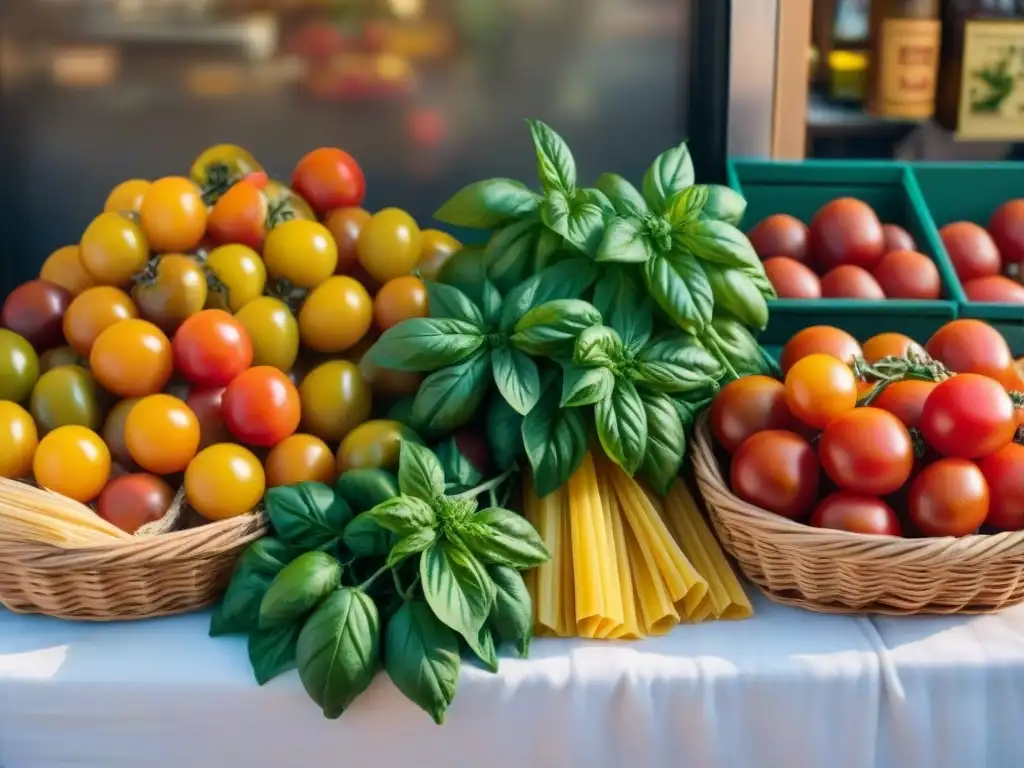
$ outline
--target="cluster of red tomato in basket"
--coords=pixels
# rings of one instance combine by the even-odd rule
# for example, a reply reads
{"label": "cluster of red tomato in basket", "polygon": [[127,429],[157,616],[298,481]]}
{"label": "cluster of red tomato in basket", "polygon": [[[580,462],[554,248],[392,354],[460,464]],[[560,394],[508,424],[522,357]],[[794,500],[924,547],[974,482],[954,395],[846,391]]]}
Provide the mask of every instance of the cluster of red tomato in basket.
{"label": "cluster of red tomato in basket", "polygon": [[732,492],[750,504],[810,525],[859,533],[904,536],[964,536],[980,530],[1024,530],[1024,378],[1001,334],[977,320],[956,320],[939,329],[924,347],[897,333],[880,334],[862,345],[841,329],[820,325],[800,331],[785,346],[780,360],[785,381],[759,375],[730,382],[716,397],[710,409],[710,426],[719,445],[730,457],[729,475]]}

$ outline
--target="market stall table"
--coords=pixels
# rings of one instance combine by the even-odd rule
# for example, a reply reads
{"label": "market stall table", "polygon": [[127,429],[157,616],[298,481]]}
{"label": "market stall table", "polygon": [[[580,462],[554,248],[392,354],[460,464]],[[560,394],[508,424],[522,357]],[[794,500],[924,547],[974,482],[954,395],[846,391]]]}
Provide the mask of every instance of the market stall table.
{"label": "market stall table", "polygon": [[134,623],[90,625],[0,612],[0,765],[4,768],[57,768],[68,765],[113,768],[293,766],[330,763],[375,766],[533,766],[608,765],[791,768],[826,765],[830,768],[1008,766],[1018,763],[1024,745],[1024,607],[984,617],[890,619],[819,615],[770,603],[757,594],[753,620],[679,627],[668,636],[631,643],[535,639],[529,661],[503,656],[497,676],[467,664],[446,724],[440,728],[399,694],[383,674],[340,721],[324,721],[292,671],[260,690],[253,681],[242,639],[207,637],[208,613]]}

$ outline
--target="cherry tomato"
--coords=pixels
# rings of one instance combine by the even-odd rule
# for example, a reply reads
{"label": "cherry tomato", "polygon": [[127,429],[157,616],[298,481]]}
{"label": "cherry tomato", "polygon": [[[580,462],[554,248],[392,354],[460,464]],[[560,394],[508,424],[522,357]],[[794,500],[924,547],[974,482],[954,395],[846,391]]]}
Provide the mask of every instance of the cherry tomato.
{"label": "cherry tomato", "polygon": [[816,274],[804,264],[789,257],[781,256],[775,256],[766,259],[763,264],[766,275],[780,298],[789,299],[807,299],[820,298],[822,294],[821,282]]}
{"label": "cherry tomato", "polygon": [[316,436],[331,442],[339,441],[351,431],[370,417],[372,404],[370,389],[360,374],[359,368],[353,362],[336,360],[324,363],[313,370],[303,379],[299,389],[302,406],[302,422],[306,430]]}
{"label": "cherry tomato", "polygon": [[790,411],[796,418],[810,427],[823,428],[833,419],[855,407],[858,395],[856,380],[849,366],[833,356],[825,354],[814,354],[797,361],[786,375],[785,386],[786,401]]}
{"label": "cherry tomato", "polygon": [[22,402],[29,396],[39,377],[41,368],[40,360],[32,346],[23,337],[7,329],[0,329],[0,401]]}
{"label": "cherry tomato", "polygon": [[986,481],[990,494],[990,504],[985,523],[1000,530],[1024,530],[1024,444],[1010,443],[999,451],[978,461],[978,466]]}
{"label": "cherry tomato", "polygon": [[333,484],[336,475],[334,454],[324,441],[314,436],[306,434],[294,434],[284,439],[270,450],[265,465],[268,488],[311,481]]}
{"label": "cherry tomato", "polygon": [[337,264],[337,248],[329,230],[318,222],[292,218],[273,228],[267,236],[263,251],[263,257],[269,277],[276,280],[285,280],[295,288],[313,289],[333,275]]}
{"label": "cherry tomato", "polygon": [[76,365],[84,368],[88,366],[88,359],[69,346],[65,346],[55,347],[48,350],[39,356],[39,373],[41,374],[60,366],[69,365]]}
{"label": "cherry tomato", "polygon": [[144,268],[150,256],[150,244],[142,228],[131,219],[119,213],[109,212],[98,215],[88,226],[79,243],[81,260],[86,270],[96,283],[104,285],[126,286],[134,275]]}
{"label": "cherry tomato", "polygon": [[28,477],[32,469],[33,460],[38,444],[38,434],[36,425],[29,413],[18,404],[0,399],[0,477],[15,479]]}
{"label": "cherry tomato", "polygon": [[337,454],[337,469],[339,474],[351,469],[366,468],[397,469],[401,440],[412,440],[419,442],[415,434],[405,426],[396,421],[388,420],[372,420],[363,423],[353,429],[340,444]]}
{"label": "cherry tomato", "polygon": [[288,307],[283,301],[270,297],[260,297],[250,302],[236,314],[236,319],[244,326],[252,341],[253,347],[253,365],[269,365],[286,373],[292,369],[299,351],[299,325]]}
{"label": "cherry tomato", "polygon": [[184,483],[187,500],[193,509],[208,520],[222,520],[248,513],[261,501],[266,487],[266,477],[263,467],[252,452],[240,446],[226,443],[219,443],[203,449],[190,463],[185,472]]}
{"label": "cherry tomato", "polygon": [[924,357],[926,353],[923,347],[909,337],[899,333],[879,333],[863,343],[862,356],[868,363],[875,363],[886,357],[905,357],[912,353]]}
{"label": "cherry tomato", "polygon": [[94,279],[87,271],[81,258],[80,247],[76,245],[69,245],[54,250],[44,263],[40,271],[39,279],[59,286],[69,292],[72,296],[76,296],[96,284]]}
{"label": "cherry tomato", "polygon": [[168,333],[173,333],[184,320],[202,310],[206,304],[208,291],[206,276],[199,262],[193,257],[181,254],[166,254],[159,257],[154,266],[134,286],[132,296],[142,316]]}
{"label": "cherry tomato", "polygon": [[925,255],[912,250],[895,250],[885,254],[874,269],[874,277],[887,297],[895,299],[909,299],[932,300],[940,298],[941,292],[941,279],[936,264]]}
{"label": "cherry tomato", "polygon": [[818,452],[822,467],[831,480],[841,489],[868,496],[883,496],[893,493],[903,486],[910,477],[914,464],[913,444],[907,427],[893,414],[877,408],[864,407],[854,409],[840,415],[830,421],[822,433],[818,445]]}
{"label": "cherry tomato", "polygon": [[33,280],[22,284],[13,290],[7,297],[0,312],[0,321],[4,327],[23,337],[39,352],[60,345],[63,341],[62,321],[64,315],[71,301],[71,294],[60,286],[40,280]]}
{"label": "cherry tomato", "polygon": [[829,326],[812,326],[799,331],[785,344],[780,357],[780,364],[784,375],[799,360],[809,355],[818,353],[829,354],[847,363],[863,355],[861,347],[851,335],[840,329]]}
{"label": "cherry tomato", "polygon": [[92,502],[100,493],[110,477],[111,457],[107,447],[96,433],[84,426],[70,425],[57,428],[41,439],[33,460],[33,473],[38,485],[82,503]]}
{"label": "cherry tomato", "polygon": [[808,228],[804,223],[792,216],[785,214],[775,214],[764,219],[748,233],[748,237],[758,256],[764,259],[779,256],[784,256],[802,263],[808,262],[807,252]]}
{"label": "cherry tomato", "polygon": [[873,407],[886,411],[894,415],[908,428],[919,428],[925,402],[936,387],[937,382],[916,380],[905,380],[888,384],[872,402]]}
{"label": "cherry tomato", "polygon": [[134,534],[142,526],[162,519],[170,507],[174,497],[174,490],[162,479],[146,473],[123,474],[109,481],[99,496],[97,504],[97,513],[100,517],[129,534]]}
{"label": "cherry tomato", "polygon": [[937,461],[923,469],[916,477],[911,485],[909,496],[909,515],[915,526],[926,536],[962,536],[972,534],[983,524],[989,511],[990,501],[989,489],[984,476],[975,463],[961,459],[950,458]]}
{"label": "cherry tomato", "polygon": [[361,357],[358,362],[358,368],[363,379],[374,394],[387,398],[395,398],[415,394],[423,382],[423,375],[419,373],[394,370],[378,366],[365,357]]}
{"label": "cherry tomato", "polygon": [[97,286],[86,290],[72,301],[64,315],[63,324],[64,336],[70,345],[81,355],[88,356],[96,339],[103,331],[118,322],[138,317],[138,309],[129,295],[120,289],[112,286]]}
{"label": "cherry tomato", "polygon": [[818,496],[819,482],[819,462],[814,450],[805,438],[792,432],[781,430],[769,430],[753,435],[744,442],[733,456],[730,473],[732,491],[749,503],[788,518],[798,519],[808,515]]}
{"label": "cherry tomato", "polygon": [[101,434],[104,441],[110,450],[113,461],[128,469],[132,469],[136,466],[126,444],[125,427],[128,415],[141,398],[128,398],[119,401],[112,407],[105,420]]}
{"label": "cherry tomato", "polygon": [[926,345],[926,350],[931,357],[944,363],[950,370],[960,373],[974,373],[992,377],[1008,386],[1012,386],[1014,379],[1013,374],[1014,360],[1007,342],[998,331],[982,321],[970,319],[962,319],[947,323],[930,338]]}
{"label": "cherry tomato", "polygon": [[203,190],[204,196],[211,202],[215,200],[235,183],[251,174],[264,170],[252,154],[243,148],[232,144],[218,144],[205,149],[196,159],[191,166],[190,177],[194,184]]}
{"label": "cherry tomato", "polygon": [[733,453],[752,435],[765,430],[784,430],[793,427],[794,420],[786,402],[785,387],[781,382],[765,376],[755,375],[734,380],[725,386],[716,396],[710,408],[709,421],[714,437],[727,452]]}
{"label": "cherry tomato", "polygon": [[236,183],[219,197],[210,212],[207,224],[207,233],[212,241],[219,244],[241,244],[257,250],[262,249],[266,237],[269,213],[269,202],[263,192],[251,181],[243,180]]}
{"label": "cherry tomato", "polygon": [[416,268],[420,276],[427,280],[437,280],[441,269],[451,256],[462,248],[461,243],[456,239],[447,233],[436,229],[423,229],[421,235],[421,254]]}
{"label": "cherry tomato", "polygon": [[866,269],[852,265],[840,265],[827,272],[821,279],[821,288],[822,296],[828,298],[840,298],[874,300],[884,300],[886,296],[876,279]]}
{"label": "cherry tomato", "polygon": [[205,266],[214,279],[207,301],[208,308],[221,309],[234,313],[240,310],[251,301],[263,295],[266,282],[266,268],[258,253],[246,245],[230,244],[215,248],[208,255],[205,261]]}
{"label": "cherry tomato", "polygon": [[882,226],[884,245],[884,249],[886,253],[894,251],[916,251],[917,247],[914,239],[906,229],[899,225],[889,223]]}
{"label": "cherry tomato", "polygon": [[233,439],[230,431],[224,421],[222,407],[222,403],[225,387],[204,389],[195,389],[188,391],[185,403],[195,415],[200,425],[200,450],[217,443],[229,442]]}
{"label": "cherry tomato", "polygon": [[362,229],[371,216],[369,212],[359,207],[336,208],[327,214],[324,220],[324,224],[331,233],[337,245],[338,256],[335,274],[349,274],[358,264],[358,256],[356,250],[356,244]]}
{"label": "cherry tomato", "polygon": [[180,326],[174,337],[173,344],[175,368],[190,382],[200,387],[214,387],[225,386],[251,365],[254,353],[252,341],[243,324],[223,310],[208,309],[190,317]]}
{"label": "cherry tomato", "polygon": [[360,264],[374,279],[383,283],[391,279],[409,274],[416,266],[422,250],[422,236],[416,221],[406,212],[396,208],[385,208],[372,216],[364,226],[357,243],[357,248]]}
{"label": "cherry tomato", "polygon": [[250,445],[262,447],[272,447],[297,430],[301,416],[301,407],[298,391],[285,374],[267,365],[248,369],[235,377],[227,387],[222,399],[222,411],[225,423],[237,439]]}
{"label": "cherry tomato", "polygon": [[130,411],[125,422],[125,443],[134,462],[149,472],[164,475],[182,471],[196,454],[200,441],[200,423],[187,404],[176,398],[165,394],[156,394],[142,398]]}
{"label": "cherry tomato", "polygon": [[993,379],[975,374],[960,374],[939,384],[926,401],[921,417],[920,426],[925,441],[946,457],[972,459],[984,457],[1001,449],[1013,439],[1017,428],[1017,418],[1012,400],[1003,387]]}
{"label": "cherry tomato", "polygon": [[377,293],[373,303],[375,325],[383,332],[407,319],[428,317],[428,300],[426,286],[420,278],[413,276],[401,276],[388,281]]}
{"label": "cherry tomato", "polygon": [[948,224],[941,228],[939,233],[957,274],[963,283],[976,278],[999,274],[1001,266],[1001,257],[994,241],[984,228],[971,222],[962,221]]}
{"label": "cherry tomato", "polygon": [[964,291],[969,301],[1024,304],[1024,286],[1007,277],[1000,275],[976,278],[963,284]]}
{"label": "cherry tomato", "polygon": [[821,272],[826,272],[840,265],[850,265],[872,270],[883,255],[885,247],[884,235],[881,224],[874,210],[862,201],[848,197],[834,200],[820,208],[811,223],[808,236],[808,249],[813,263],[819,266]]}
{"label": "cherry tomato", "polygon": [[373,306],[369,295],[364,287],[351,277],[335,276],[328,279],[310,293],[299,312],[298,320],[300,339],[305,347],[319,352],[330,353],[342,352],[354,346],[369,331],[372,321]]}
{"label": "cherry tomato", "polygon": [[142,179],[130,179],[116,185],[105,200],[103,211],[116,213],[125,212],[138,212],[144,197],[150,186],[150,181]]}
{"label": "cherry tomato", "polygon": [[31,394],[30,410],[41,431],[45,433],[63,425],[80,425],[94,430],[99,428],[102,418],[99,396],[93,375],[82,367],[70,365],[55,368],[40,376]]}
{"label": "cherry tomato", "polygon": [[90,353],[90,367],[97,380],[106,389],[119,397],[138,397],[160,392],[169,381],[174,368],[171,344],[165,334],[153,324],[140,319],[128,319],[110,326],[97,337]]}
{"label": "cherry tomato", "polygon": [[306,201],[283,183],[273,179],[269,179],[263,189],[263,193],[267,196],[274,220],[285,221],[290,217],[310,221],[317,221],[318,217]]}
{"label": "cherry tomato", "polygon": [[200,243],[206,231],[207,209],[200,190],[192,180],[182,177],[164,177],[153,182],[145,194],[139,212],[141,226],[152,248],[157,251],[182,253],[190,251]]}
{"label": "cherry tomato", "polygon": [[1024,199],[1014,199],[1004,203],[993,213],[988,223],[988,230],[994,241],[1001,255],[1004,265],[1020,263],[1024,265]]}
{"label": "cherry tomato", "polygon": [[895,513],[891,507],[880,499],[848,492],[840,492],[831,494],[820,501],[814,509],[810,523],[813,527],[841,530],[855,533],[894,536],[902,536],[902,529]]}
{"label": "cherry tomato", "polygon": [[318,216],[325,216],[331,209],[360,206],[365,196],[366,183],[364,175],[356,160],[339,148],[320,148],[307,153],[295,166],[291,187],[308,202]]}

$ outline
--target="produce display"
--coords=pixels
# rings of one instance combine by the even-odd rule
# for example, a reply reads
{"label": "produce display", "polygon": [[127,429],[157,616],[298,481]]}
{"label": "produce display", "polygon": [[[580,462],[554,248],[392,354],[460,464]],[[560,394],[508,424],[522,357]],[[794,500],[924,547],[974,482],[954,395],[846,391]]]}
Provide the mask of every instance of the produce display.
{"label": "produce display", "polygon": [[1024,198],[1006,201],[993,213],[986,228],[972,222],[964,221],[951,222],[940,229],[940,235],[968,300],[972,302],[988,302],[1024,304],[1024,251]]}

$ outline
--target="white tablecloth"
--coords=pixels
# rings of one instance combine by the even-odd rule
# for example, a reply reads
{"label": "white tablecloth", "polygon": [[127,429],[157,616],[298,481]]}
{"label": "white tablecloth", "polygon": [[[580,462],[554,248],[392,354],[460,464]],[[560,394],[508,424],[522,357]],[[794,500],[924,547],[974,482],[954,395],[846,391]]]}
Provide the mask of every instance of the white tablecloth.
{"label": "white tablecloth", "polygon": [[253,682],[242,639],[207,637],[208,614],[115,625],[72,623],[0,612],[0,767],[5,768],[298,768],[302,766],[552,768],[619,766],[721,768],[1010,768],[1024,764],[1024,608],[984,617],[887,619],[824,616],[772,604],[757,595],[755,619],[680,627],[669,636],[632,643],[536,640],[530,660],[503,658],[498,676],[466,664],[446,725],[437,727],[382,676],[340,721],[324,720],[292,671],[261,689]]}

